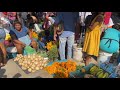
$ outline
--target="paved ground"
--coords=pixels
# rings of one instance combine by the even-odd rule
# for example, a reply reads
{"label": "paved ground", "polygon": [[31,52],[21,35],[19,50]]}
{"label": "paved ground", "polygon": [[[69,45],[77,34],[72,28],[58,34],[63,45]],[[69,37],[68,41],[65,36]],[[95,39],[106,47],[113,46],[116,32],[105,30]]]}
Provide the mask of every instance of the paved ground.
{"label": "paved ground", "polygon": [[[41,70],[37,71],[34,73],[27,74],[15,63],[12,59],[8,61],[6,66],[5,66],[0,69],[0,78],[51,78],[53,77],[46,72],[47,71]],[[76,62],[78,65],[81,64],[80,62],[76,61]]]}
{"label": "paved ground", "polygon": [[10,60],[9,60],[6,66],[1,68],[0,71],[0,78],[51,78],[53,77],[46,72],[47,71],[41,70],[34,73],[27,74],[15,63],[12,59]]}

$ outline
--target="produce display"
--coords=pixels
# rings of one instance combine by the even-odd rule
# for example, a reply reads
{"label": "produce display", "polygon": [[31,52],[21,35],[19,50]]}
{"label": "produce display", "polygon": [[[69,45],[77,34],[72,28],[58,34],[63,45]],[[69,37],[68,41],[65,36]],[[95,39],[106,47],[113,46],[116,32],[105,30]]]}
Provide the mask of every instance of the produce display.
{"label": "produce display", "polygon": [[70,60],[66,61],[68,62],[55,62],[50,66],[48,66],[45,68],[46,72],[47,70],[49,74],[53,74],[54,76],[54,78],[68,78],[69,77],[69,73],[75,71],[76,69],[76,63]]}
{"label": "produce display", "polygon": [[[101,68],[94,64],[90,64],[87,66],[83,67],[77,66],[77,67],[76,71],[70,73],[70,78],[110,78],[110,74]],[[112,76],[113,76],[113,75],[112,74]]]}
{"label": "produce display", "polygon": [[32,33],[32,37],[38,39],[38,34],[37,33],[33,31]]}
{"label": "produce display", "polygon": [[48,54],[48,58],[53,61],[57,59],[58,57],[58,50],[57,46],[54,42],[50,42],[47,44]]}
{"label": "produce display", "polygon": [[6,34],[5,40],[11,40],[11,38],[10,34]]}
{"label": "produce display", "polygon": [[48,59],[46,58],[41,57],[39,54],[26,55],[24,56],[21,54],[17,54],[17,56],[14,60],[15,62],[19,62],[18,63],[21,67],[23,70],[27,70],[29,72],[34,72],[41,69],[45,68],[48,62]]}
{"label": "produce display", "polygon": [[[89,68],[93,65],[85,66],[85,67],[80,65],[78,66],[77,66],[75,71],[70,73],[69,78],[85,78],[89,76],[89,77],[94,76],[89,74],[88,76],[88,72]],[[86,76],[86,74],[87,74],[87,75]]]}
{"label": "produce display", "polygon": [[90,74],[86,74],[85,73],[84,78],[95,78],[95,76]]}
{"label": "produce display", "polygon": [[46,47],[48,51],[53,47],[53,42],[52,41],[46,44],[48,45]]}
{"label": "produce display", "polygon": [[90,70],[90,74],[91,74],[97,77],[98,78],[109,78],[109,73],[106,72],[102,69],[97,66],[93,66]]}

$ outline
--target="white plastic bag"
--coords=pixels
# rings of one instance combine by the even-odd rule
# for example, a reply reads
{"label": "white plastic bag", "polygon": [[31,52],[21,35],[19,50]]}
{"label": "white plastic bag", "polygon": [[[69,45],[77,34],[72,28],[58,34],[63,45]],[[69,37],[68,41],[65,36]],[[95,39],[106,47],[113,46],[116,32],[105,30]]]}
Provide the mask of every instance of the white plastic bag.
{"label": "white plastic bag", "polygon": [[15,47],[9,47],[5,50],[7,50],[7,52],[12,53],[16,53],[17,52],[17,48]]}
{"label": "white plastic bag", "polygon": [[113,20],[110,18],[109,22],[108,27],[110,27],[114,25]]}
{"label": "white plastic bag", "polygon": [[40,33],[42,30],[41,31],[38,25],[39,24],[34,24],[35,30],[37,33]]}
{"label": "white plastic bag", "polygon": [[113,54],[110,54],[101,50],[100,49],[99,55],[97,59],[98,65],[100,65],[102,63],[109,62],[112,55]]}

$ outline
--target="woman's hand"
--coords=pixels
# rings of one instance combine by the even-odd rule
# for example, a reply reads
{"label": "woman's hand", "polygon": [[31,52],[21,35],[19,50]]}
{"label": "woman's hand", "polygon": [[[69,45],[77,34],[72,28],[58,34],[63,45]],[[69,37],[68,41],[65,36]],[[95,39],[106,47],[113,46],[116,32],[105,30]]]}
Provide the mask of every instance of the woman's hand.
{"label": "woman's hand", "polygon": [[56,40],[57,35],[54,35],[54,39],[56,42],[57,38]]}
{"label": "woman's hand", "polygon": [[26,44],[22,43],[22,46],[25,47],[26,47]]}

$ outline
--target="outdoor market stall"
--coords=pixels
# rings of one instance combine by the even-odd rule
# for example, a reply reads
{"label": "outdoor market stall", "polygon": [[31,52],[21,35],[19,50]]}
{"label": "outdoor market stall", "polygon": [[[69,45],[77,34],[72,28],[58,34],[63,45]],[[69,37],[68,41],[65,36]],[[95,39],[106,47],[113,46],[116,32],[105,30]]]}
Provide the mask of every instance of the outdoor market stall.
{"label": "outdoor market stall", "polygon": [[[45,30],[42,28],[43,22],[39,23],[34,25],[35,28],[32,31],[32,37],[37,43],[38,47],[37,51],[31,47],[30,46],[26,46],[23,51],[23,54],[17,54],[17,50],[16,49],[11,42],[11,38],[9,34],[10,33],[6,33],[6,38],[4,43],[5,43],[7,50],[7,58],[9,59],[13,59],[13,60],[17,66],[27,74],[33,74],[34,76],[34,73],[44,71],[53,78],[119,78],[120,76],[120,69],[119,67],[115,67],[115,65],[111,63],[106,63],[106,62],[99,65],[96,63],[97,64],[93,63],[96,62],[95,60],[91,61],[90,62],[86,64],[83,57],[82,46],[84,46],[80,43],[75,43],[73,46],[73,58],[64,60],[59,60],[59,52],[58,50],[59,42],[53,40],[53,25],[51,25],[49,29],[50,33],[49,37],[45,35]],[[116,53],[112,59],[118,60],[118,53]],[[83,40],[83,36],[82,39],[80,40]],[[39,76],[38,74],[36,77]]]}

